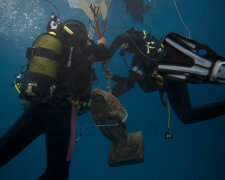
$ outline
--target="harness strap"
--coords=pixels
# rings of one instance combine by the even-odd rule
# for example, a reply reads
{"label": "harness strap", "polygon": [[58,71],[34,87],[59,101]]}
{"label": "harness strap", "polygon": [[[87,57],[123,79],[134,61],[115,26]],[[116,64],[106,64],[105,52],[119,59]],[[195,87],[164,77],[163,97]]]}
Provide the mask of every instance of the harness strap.
{"label": "harness strap", "polygon": [[70,136],[68,150],[67,154],[66,161],[71,161],[74,149],[75,135],[76,122],[77,112],[76,108],[73,104],[72,106],[71,115],[70,130]]}
{"label": "harness strap", "polygon": [[32,48],[34,47],[29,47],[28,49],[27,47],[26,56],[29,60],[32,56],[36,56],[45,57],[53,60],[60,61],[58,60],[62,57],[54,51],[52,50],[40,47]]}

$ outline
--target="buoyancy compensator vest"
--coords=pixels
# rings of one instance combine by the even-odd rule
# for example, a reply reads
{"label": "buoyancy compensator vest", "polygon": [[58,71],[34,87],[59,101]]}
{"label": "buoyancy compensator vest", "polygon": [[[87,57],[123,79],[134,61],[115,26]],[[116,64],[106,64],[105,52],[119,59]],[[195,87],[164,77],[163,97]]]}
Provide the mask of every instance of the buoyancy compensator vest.
{"label": "buoyancy compensator vest", "polygon": [[78,98],[84,100],[83,96],[87,99],[90,93],[94,71],[91,67],[91,63],[89,62],[87,52],[86,52],[89,40],[87,34],[85,26],[82,22],[75,20],[68,20],[63,23],[57,19],[54,13],[46,28],[48,32],[40,35],[35,40],[31,48],[28,48],[26,55],[29,61],[27,68],[20,81],[19,89],[20,93],[20,98],[28,100],[40,100],[45,102],[52,97],[52,93],[54,92],[54,96]]}
{"label": "buoyancy compensator vest", "polygon": [[[124,33],[127,37],[129,45],[127,49],[127,51],[129,51],[134,54],[139,54],[147,59],[156,61],[159,60],[164,53],[163,52],[163,47],[161,41],[162,40],[159,40],[145,30],[137,30],[137,29],[132,27],[125,31]],[[126,51],[126,49],[123,50]]]}
{"label": "buoyancy compensator vest", "polygon": [[89,99],[93,78],[94,72],[88,59],[88,49],[89,43],[88,45],[89,40],[87,35],[85,26],[81,22],[73,20],[68,20],[63,23],[70,29],[74,32],[70,38],[66,38],[64,49],[63,61],[61,61],[58,78],[58,83],[61,91],[67,95],[67,96],[71,96],[77,99],[83,99],[81,100]]}

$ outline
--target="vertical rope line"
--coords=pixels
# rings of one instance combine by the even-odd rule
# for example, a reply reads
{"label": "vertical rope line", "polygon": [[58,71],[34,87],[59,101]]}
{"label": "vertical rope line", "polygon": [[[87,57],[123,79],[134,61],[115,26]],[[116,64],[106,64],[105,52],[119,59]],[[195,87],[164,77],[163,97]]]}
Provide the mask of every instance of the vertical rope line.
{"label": "vertical rope line", "polygon": [[191,34],[189,29],[185,23],[184,22],[181,16],[178,8],[176,2],[176,0],[174,0],[174,4],[179,17],[184,26],[188,32],[189,36],[187,37],[191,38]]}
{"label": "vertical rope line", "polygon": [[107,87],[109,91],[109,93],[113,93],[111,91],[111,82],[110,77],[107,81]]}

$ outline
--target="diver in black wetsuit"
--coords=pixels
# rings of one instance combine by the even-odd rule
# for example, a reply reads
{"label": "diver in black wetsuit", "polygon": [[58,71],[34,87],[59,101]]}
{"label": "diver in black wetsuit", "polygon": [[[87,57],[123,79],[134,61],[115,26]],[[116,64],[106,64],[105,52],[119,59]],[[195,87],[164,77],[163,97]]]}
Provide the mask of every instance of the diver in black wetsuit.
{"label": "diver in black wetsuit", "polygon": [[72,157],[75,140],[75,126],[76,116],[86,109],[82,108],[89,99],[92,83],[94,79],[94,73],[91,65],[98,60],[103,60],[107,55],[106,40],[103,38],[99,40],[98,45],[88,39],[85,26],[82,22],[75,20],[68,20],[62,23],[53,15],[47,27],[47,33],[41,34],[34,42],[31,48],[27,49],[28,64],[27,69],[22,76],[22,79],[17,79],[15,85],[20,94],[20,99],[24,104],[24,113],[15,123],[0,139],[0,168],[4,165],[19,153],[29,144],[40,135],[44,133],[46,138],[47,164],[46,171],[38,180],[66,180],[69,176],[69,168]]}
{"label": "diver in black wetsuit", "polygon": [[[207,58],[199,57],[200,58],[195,57],[195,62],[189,59],[187,55],[182,55],[182,53],[178,52],[176,48],[180,48],[179,43],[171,47],[165,42],[165,40],[171,39],[175,42],[181,40],[181,44],[192,52],[190,49],[197,48],[199,44],[194,41],[183,38],[177,34],[178,38],[172,38],[170,33],[165,39],[163,43],[163,44],[154,37],[144,31],[139,31],[133,28],[132,28],[117,36],[109,48],[109,58],[112,57],[116,50],[122,45],[122,49],[120,51],[120,55],[124,56],[124,53],[127,51],[134,54],[131,67],[129,67],[129,76],[126,78],[121,77],[106,70],[104,73],[106,78],[110,78],[118,83],[112,88],[112,94],[118,97],[122,95],[135,86],[133,85],[137,82],[144,92],[153,92],[158,90],[162,98],[163,91],[167,92],[168,97],[171,105],[179,119],[184,123],[190,123],[197,122],[213,118],[217,116],[225,114],[225,101],[205,105],[198,107],[192,107],[190,100],[187,86],[187,82],[204,83],[202,82],[211,83],[217,83],[224,82],[224,66],[217,67],[215,71],[215,63],[224,61],[224,58],[218,56],[205,46],[200,46],[201,48],[205,48],[209,54],[206,53],[205,57],[216,57],[210,61],[212,66],[205,68],[203,64],[198,70],[198,64],[197,59],[202,60]],[[209,74],[202,74],[202,68],[207,73],[212,72]],[[218,73],[219,69],[223,72]],[[193,54],[189,53],[192,58]],[[215,61],[219,59],[223,61]],[[184,47],[182,50],[185,52]],[[176,68],[172,67],[176,65]]]}

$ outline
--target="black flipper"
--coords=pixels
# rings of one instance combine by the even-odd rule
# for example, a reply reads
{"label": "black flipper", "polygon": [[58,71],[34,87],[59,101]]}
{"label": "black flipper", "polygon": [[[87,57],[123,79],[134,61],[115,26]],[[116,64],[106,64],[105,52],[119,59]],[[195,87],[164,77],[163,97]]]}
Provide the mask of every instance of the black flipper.
{"label": "black flipper", "polygon": [[159,64],[158,67],[159,73],[165,76],[187,82],[196,83],[225,83],[225,59],[217,54],[206,45],[197,42],[191,39],[185,37],[176,33],[169,33],[165,38],[163,42],[164,47],[167,54]]}

